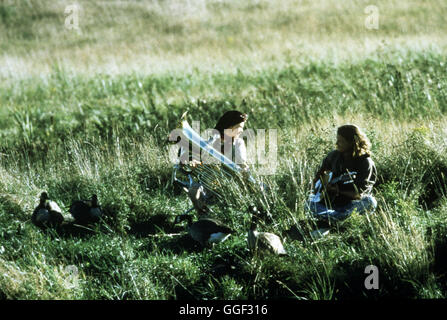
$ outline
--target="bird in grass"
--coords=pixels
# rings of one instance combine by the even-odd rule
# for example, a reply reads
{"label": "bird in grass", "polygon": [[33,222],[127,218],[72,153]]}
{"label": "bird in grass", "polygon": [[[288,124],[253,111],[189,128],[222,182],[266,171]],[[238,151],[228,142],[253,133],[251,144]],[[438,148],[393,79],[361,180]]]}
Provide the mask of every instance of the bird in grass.
{"label": "bird in grass", "polygon": [[206,246],[210,244],[218,243],[222,242],[228,238],[234,231],[230,228],[219,221],[211,218],[201,218],[197,221],[193,223],[191,215],[180,215],[176,217],[174,224],[178,224],[185,220],[189,221],[187,227],[189,235],[196,241],[200,243],[202,246]]}
{"label": "bird in grass", "polygon": [[249,209],[252,214],[252,219],[249,231],[247,240],[249,249],[254,253],[259,252],[269,252],[278,255],[287,255],[286,251],[279,236],[272,233],[266,232],[261,232],[257,231],[257,217],[258,211],[255,206],[250,206]]}
{"label": "bird in grass", "polygon": [[38,205],[33,212],[31,219],[33,223],[37,226],[42,228],[45,227],[56,227],[61,225],[64,220],[61,210],[57,203],[49,199],[47,192],[42,192],[40,196],[40,200]]}
{"label": "bird in grass", "polygon": [[96,194],[93,194],[90,200],[78,200],[72,203],[70,207],[69,211],[75,220],[76,223],[83,225],[88,224],[95,223],[99,222],[102,215],[102,211],[100,206],[98,203],[98,199]]}

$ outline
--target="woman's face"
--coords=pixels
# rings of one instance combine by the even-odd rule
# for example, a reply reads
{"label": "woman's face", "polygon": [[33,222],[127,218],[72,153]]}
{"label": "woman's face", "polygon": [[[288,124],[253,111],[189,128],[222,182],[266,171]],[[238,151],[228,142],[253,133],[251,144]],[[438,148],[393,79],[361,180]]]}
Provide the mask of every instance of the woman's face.
{"label": "woman's face", "polygon": [[225,134],[232,138],[237,139],[243,131],[244,129],[245,122],[242,122],[225,130]]}
{"label": "woman's face", "polygon": [[336,147],[338,151],[344,153],[344,152],[348,152],[352,150],[352,144],[343,137],[341,135],[337,135]]}

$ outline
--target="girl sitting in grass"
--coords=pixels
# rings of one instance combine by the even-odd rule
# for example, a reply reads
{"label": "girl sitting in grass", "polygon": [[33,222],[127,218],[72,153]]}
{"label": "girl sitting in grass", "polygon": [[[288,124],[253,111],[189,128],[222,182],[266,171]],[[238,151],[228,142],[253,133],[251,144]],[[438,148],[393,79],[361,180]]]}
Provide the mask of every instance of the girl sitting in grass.
{"label": "girl sitting in grass", "polygon": [[[236,110],[232,110],[224,113],[218,121],[215,127],[216,133],[209,141],[215,149],[225,155],[224,150],[227,149],[231,149],[232,153],[231,160],[234,162],[244,171],[248,170],[246,149],[244,141],[240,136],[244,129],[245,123],[249,116]],[[209,191],[201,184],[194,184],[188,191],[188,195],[192,202],[199,216],[205,214],[209,208],[207,207],[206,202],[209,202],[211,196]],[[193,167],[197,166],[200,162],[196,160],[192,160],[189,165]],[[231,144],[231,148],[225,148],[225,144]]]}
{"label": "girl sitting in grass", "polygon": [[329,153],[325,158],[313,181],[314,185],[319,179],[329,172],[332,172],[332,181],[337,177],[349,172],[355,172],[355,174],[348,174],[344,176],[348,178],[346,181],[332,184],[327,184],[326,188],[326,195],[320,202],[308,201],[307,208],[312,215],[318,219],[328,223],[341,221],[347,218],[355,211],[362,214],[375,210],[377,203],[376,199],[372,196],[372,189],[376,179],[376,170],[374,162],[371,158],[370,143],[365,134],[356,125],[342,125],[337,131],[336,149]]}

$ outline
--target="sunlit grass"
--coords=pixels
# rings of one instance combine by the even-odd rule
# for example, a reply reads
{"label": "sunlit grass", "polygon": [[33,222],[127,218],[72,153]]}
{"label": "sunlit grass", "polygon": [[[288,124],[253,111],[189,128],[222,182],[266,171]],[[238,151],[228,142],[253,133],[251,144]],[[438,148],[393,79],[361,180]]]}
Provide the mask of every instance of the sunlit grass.
{"label": "sunlit grass", "polygon": [[[64,29],[64,8],[72,2],[36,1],[2,1],[0,11],[0,298],[19,299],[324,299],[399,297],[412,298],[445,298],[447,152],[447,88],[445,48],[446,8],[444,1],[376,1],[380,14],[379,30],[364,29],[365,1],[206,1],[116,1],[100,2],[80,1],[80,33]],[[202,249],[190,240],[181,226],[173,226],[174,217],[192,206],[187,196],[171,184],[172,163],[166,138],[186,110],[190,121],[200,121],[201,129],[212,128],[222,112],[236,107],[250,114],[247,129],[278,129],[278,163],[274,175],[259,176],[255,166],[252,173],[269,187],[265,194],[243,182],[228,181],[222,188],[225,200],[215,207],[215,215],[236,230],[236,234],[212,249]],[[379,175],[375,193],[380,207],[370,216],[355,215],[324,238],[316,241],[309,236],[315,226],[303,210],[313,176],[323,156],[334,147],[336,127],[352,122],[364,129],[370,139]],[[31,224],[30,217],[43,189],[60,205],[66,215],[70,202],[97,194],[106,216],[100,225],[74,233],[71,229],[43,232]],[[247,248],[246,237],[250,221],[247,208],[250,203],[267,206],[271,219],[258,226],[263,231],[274,232],[283,238],[289,257],[253,257]],[[380,290],[374,291],[364,289],[365,266],[375,264],[380,270]],[[76,286],[70,288],[71,268],[76,267]]]}

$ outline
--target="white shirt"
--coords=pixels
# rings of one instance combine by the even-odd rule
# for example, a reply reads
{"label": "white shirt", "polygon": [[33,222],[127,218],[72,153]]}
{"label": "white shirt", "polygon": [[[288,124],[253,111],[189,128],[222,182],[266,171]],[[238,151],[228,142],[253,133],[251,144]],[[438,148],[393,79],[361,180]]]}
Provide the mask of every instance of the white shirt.
{"label": "white shirt", "polygon": [[[242,138],[238,138],[233,140],[233,145],[231,157],[227,157],[233,161],[244,170],[248,170],[247,159],[247,153],[245,143],[243,139]],[[221,136],[216,134],[209,140],[217,151],[222,152],[221,148],[222,144],[222,142],[220,137]],[[223,155],[227,156],[226,154]]]}
{"label": "white shirt", "polygon": [[239,138],[235,139],[233,144],[234,146],[235,156],[235,160],[234,162],[243,168],[241,169],[248,170],[247,161],[247,153],[245,143],[243,139],[242,138]]}

